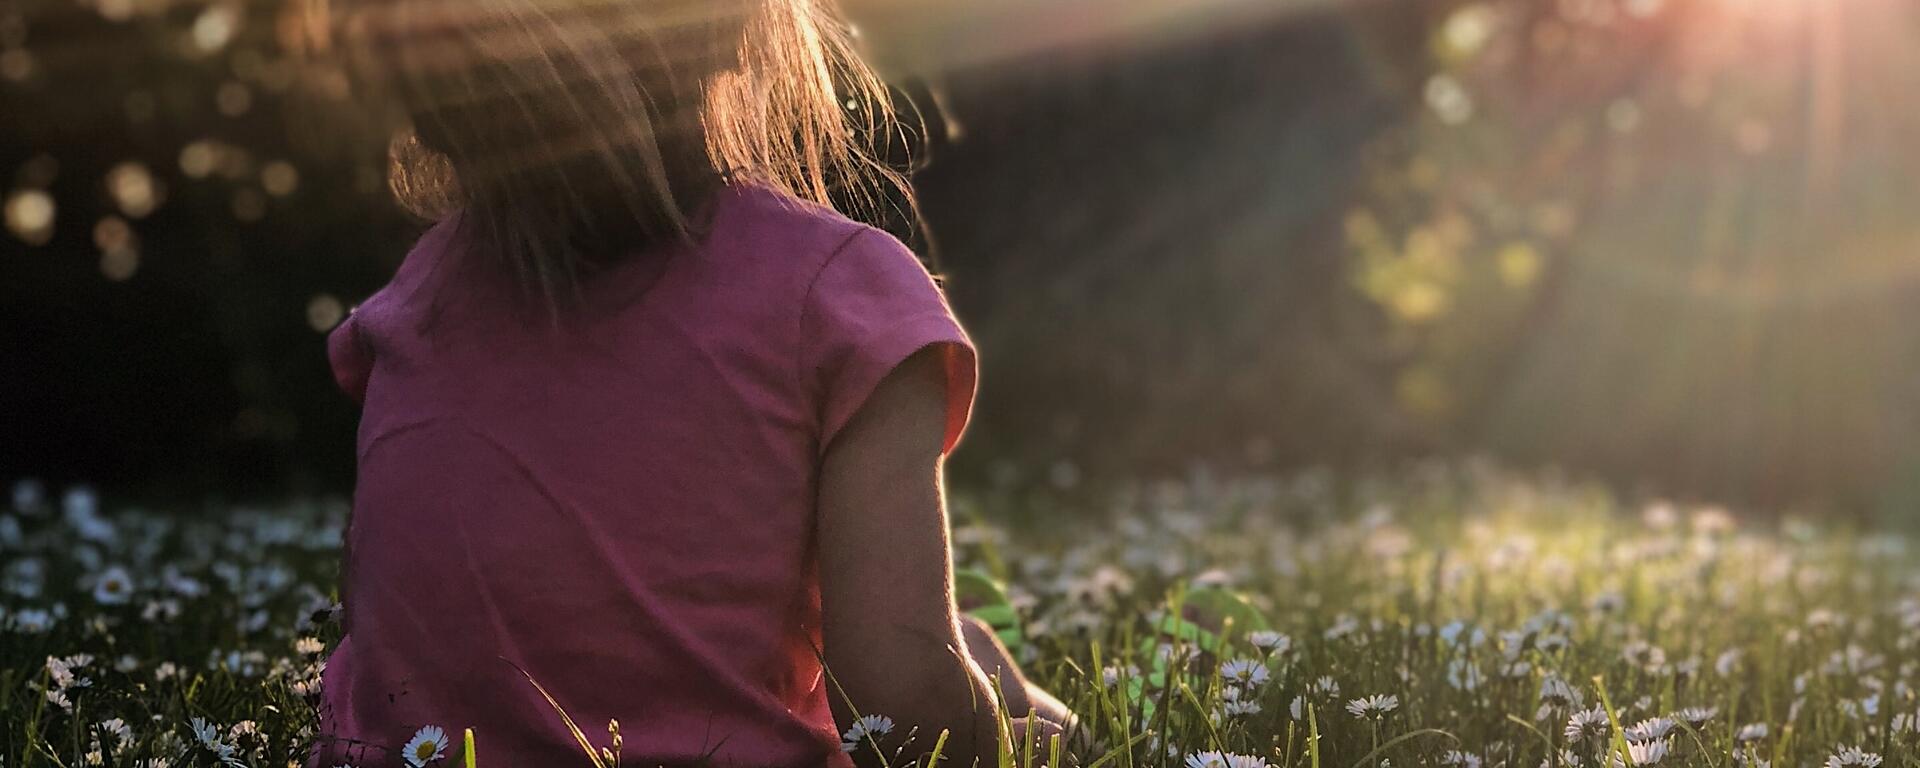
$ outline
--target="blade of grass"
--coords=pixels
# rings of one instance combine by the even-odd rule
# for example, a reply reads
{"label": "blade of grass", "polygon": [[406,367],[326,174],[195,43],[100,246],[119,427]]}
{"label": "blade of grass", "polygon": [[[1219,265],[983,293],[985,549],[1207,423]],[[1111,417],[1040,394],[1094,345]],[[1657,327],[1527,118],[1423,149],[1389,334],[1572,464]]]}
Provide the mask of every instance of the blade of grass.
{"label": "blade of grass", "polygon": [[561,717],[564,723],[595,768],[614,768],[607,765],[581,730],[556,699],[523,668],[503,658],[509,664],[519,671]]}

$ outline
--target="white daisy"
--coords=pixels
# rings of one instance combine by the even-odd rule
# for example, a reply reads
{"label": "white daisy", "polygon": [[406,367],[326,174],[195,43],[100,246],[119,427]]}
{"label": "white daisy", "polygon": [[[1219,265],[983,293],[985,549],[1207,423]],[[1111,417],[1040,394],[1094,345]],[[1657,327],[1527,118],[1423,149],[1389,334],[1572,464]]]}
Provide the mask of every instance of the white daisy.
{"label": "white daisy", "polygon": [[124,720],[116,717],[101,722],[97,725],[101,731],[112,736],[117,744],[115,748],[116,752],[123,750],[133,742],[133,732]]}
{"label": "white daisy", "polygon": [[1753,723],[1741,726],[1735,734],[1735,741],[1741,743],[1756,741],[1766,738],[1769,734],[1769,726],[1765,723]]}
{"label": "white daisy", "polygon": [[843,748],[849,743],[857,746],[860,742],[870,739],[876,739],[889,733],[894,729],[895,723],[888,716],[873,714],[861,716],[842,736],[843,740]]}
{"label": "white daisy", "polygon": [[1677,725],[1676,721],[1666,718],[1649,718],[1627,728],[1624,733],[1626,740],[1631,743],[1643,743],[1656,741],[1665,738]]}
{"label": "white daisy", "polygon": [[1377,720],[1383,718],[1398,708],[1399,701],[1396,695],[1377,694],[1348,702],[1346,708],[1355,718]]}
{"label": "white daisy", "polygon": [[1285,654],[1291,649],[1292,641],[1288,635],[1279,632],[1262,630],[1250,633],[1248,637],[1249,642],[1256,648],[1270,655],[1277,654]]}
{"label": "white daisy", "polygon": [[1260,713],[1263,709],[1257,701],[1250,699],[1241,699],[1241,694],[1237,689],[1229,688],[1224,693],[1223,701],[1220,706],[1220,714],[1227,717],[1248,716]]}
{"label": "white daisy", "polygon": [[1741,669],[1742,651],[1736,648],[1725,651],[1717,657],[1714,666],[1716,673],[1722,677],[1731,677]]}
{"label": "white daisy", "polygon": [[1719,715],[1717,708],[1709,707],[1689,707],[1674,713],[1673,719],[1683,722],[1697,730]]}
{"label": "white daisy", "polygon": [[1224,663],[1221,668],[1221,676],[1229,682],[1240,686],[1259,687],[1270,680],[1270,671],[1262,661],[1250,659],[1234,659]]}
{"label": "white daisy", "polygon": [[1270,768],[1269,764],[1262,758],[1255,756],[1210,751],[1196,753],[1188,755],[1185,761],[1186,768]]}
{"label": "white daisy", "polygon": [[129,601],[133,593],[133,582],[131,574],[124,567],[116,565],[106,569],[95,577],[93,591],[93,598],[101,604],[114,605],[123,604]]}
{"label": "white daisy", "polygon": [[1883,758],[1878,754],[1866,752],[1858,746],[1839,748],[1829,757],[1825,764],[1826,768],[1876,768],[1882,764]]}
{"label": "white daisy", "polygon": [[416,768],[422,768],[430,762],[445,758],[448,743],[445,731],[438,726],[428,725],[419,729],[403,748],[403,756],[407,763]]}
{"label": "white daisy", "polygon": [[1439,759],[1440,765],[1451,766],[1457,766],[1461,768],[1481,768],[1483,761],[1477,754],[1456,750],[1451,750],[1442,754]]}
{"label": "white daisy", "polygon": [[194,717],[189,721],[190,728],[200,746],[223,760],[231,758],[235,750],[234,746],[221,742],[221,732],[219,728],[202,717]]}
{"label": "white daisy", "polygon": [[1564,733],[1566,740],[1570,742],[1579,742],[1603,736],[1609,726],[1608,715],[1600,706],[1591,709],[1574,712],[1569,718]]}
{"label": "white daisy", "polygon": [[1577,691],[1568,683],[1556,676],[1550,675],[1542,679],[1539,695],[1540,702],[1544,705],[1559,708],[1579,706],[1581,702],[1581,698]]}
{"label": "white daisy", "polygon": [[1671,751],[1670,741],[1662,739],[1637,743],[1629,743],[1628,748],[1627,761],[1623,764],[1617,755],[1611,760],[1611,764],[1617,768],[1626,768],[1626,766],[1649,766],[1658,765],[1668,757]]}

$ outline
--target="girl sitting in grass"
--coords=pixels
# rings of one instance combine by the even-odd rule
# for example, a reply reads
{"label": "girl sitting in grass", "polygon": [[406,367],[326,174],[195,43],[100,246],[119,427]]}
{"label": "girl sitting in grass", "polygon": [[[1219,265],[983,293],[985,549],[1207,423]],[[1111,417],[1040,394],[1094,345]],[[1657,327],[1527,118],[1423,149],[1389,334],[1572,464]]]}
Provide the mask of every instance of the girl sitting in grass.
{"label": "girl sitting in grass", "polygon": [[[852,51],[845,28],[811,0],[335,0],[326,28],[360,86],[398,107],[392,185],[408,205],[435,221],[392,278],[329,336],[329,355],[339,385],[363,403],[357,487],[343,573],[344,637],[325,668],[318,766],[457,760],[444,735],[474,729],[481,766],[587,765],[561,708],[602,748],[600,725],[617,719],[624,765],[844,766],[864,755],[924,754],[944,730],[946,764],[995,763],[1003,708],[1018,732],[1052,733],[1069,715],[1053,698],[1027,687],[988,631],[957,616],[939,468],[966,426],[975,380],[975,353],[929,273],[897,239],[837,214],[834,203],[870,208],[907,191],[873,147],[899,137],[882,86]],[[989,673],[1001,674],[1007,697],[997,701]]]}

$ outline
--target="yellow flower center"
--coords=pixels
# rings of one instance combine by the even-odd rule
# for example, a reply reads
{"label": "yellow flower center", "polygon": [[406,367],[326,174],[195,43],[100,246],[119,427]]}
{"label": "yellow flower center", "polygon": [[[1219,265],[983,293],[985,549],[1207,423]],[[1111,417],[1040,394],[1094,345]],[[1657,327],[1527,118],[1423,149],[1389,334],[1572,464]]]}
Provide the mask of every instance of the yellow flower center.
{"label": "yellow flower center", "polygon": [[423,762],[433,757],[438,748],[436,743],[431,741],[423,741],[416,749],[416,757]]}

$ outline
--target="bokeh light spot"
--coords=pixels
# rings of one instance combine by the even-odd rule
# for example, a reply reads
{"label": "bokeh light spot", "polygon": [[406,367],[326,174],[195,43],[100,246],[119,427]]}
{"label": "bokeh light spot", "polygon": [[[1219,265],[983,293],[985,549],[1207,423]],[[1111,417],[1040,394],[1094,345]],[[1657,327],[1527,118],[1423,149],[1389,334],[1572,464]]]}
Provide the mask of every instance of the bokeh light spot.
{"label": "bokeh light spot", "polygon": [[262,169],[261,180],[264,190],[269,194],[276,197],[286,197],[297,191],[300,183],[300,175],[298,170],[290,161],[278,160],[269,163]]}
{"label": "bokeh light spot", "polygon": [[239,8],[234,5],[222,3],[209,6],[197,17],[191,29],[191,37],[194,44],[202,51],[211,53],[222,49],[233,39],[241,22]]}
{"label": "bokeh light spot", "polygon": [[1461,57],[1468,57],[1480,52],[1492,38],[1497,19],[1495,11],[1485,3],[1477,3],[1460,8],[1449,16],[1442,29],[1442,40],[1451,54]]}
{"label": "bokeh light spot", "polygon": [[0,78],[14,82],[24,82],[33,76],[37,68],[36,60],[30,52],[23,48],[11,48],[0,52]]}
{"label": "bokeh light spot", "polygon": [[1537,280],[1542,268],[1542,259],[1538,251],[1531,244],[1523,242],[1514,242],[1502,248],[1498,255],[1498,266],[1502,282],[1511,288],[1525,288],[1530,286]]}
{"label": "bokeh light spot", "polygon": [[192,179],[203,179],[213,172],[219,159],[218,145],[208,140],[200,140],[191,143],[182,148],[179,160],[179,165],[183,174]]}
{"label": "bokeh light spot", "polygon": [[131,279],[137,271],[140,264],[140,254],[138,250],[129,248],[104,252],[100,257],[99,268],[104,277],[115,282],[123,282]]}
{"label": "bokeh light spot", "polygon": [[313,296],[308,303],[306,310],[308,324],[316,332],[327,333],[344,320],[346,313],[345,305],[335,296],[323,293]]}
{"label": "bokeh light spot", "polygon": [[145,165],[136,161],[128,161],[118,165],[109,171],[106,180],[108,192],[123,214],[134,219],[141,219],[151,214],[162,203],[162,193],[159,185]]}
{"label": "bokeh light spot", "polygon": [[95,9],[102,17],[110,21],[121,22],[130,20],[137,10],[134,0],[96,0]]}
{"label": "bokeh light spot", "polygon": [[41,245],[50,240],[53,233],[57,210],[54,199],[42,189],[27,189],[14,192],[8,197],[4,209],[4,216],[7,228],[15,237],[31,245]]}
{"label": "bokeh light spot", "polygon": [[1455,78],[1446,74],[1438,74],[1428,80],[1425,90],[1425,98],[1429,107],[1442,122],[1448,125],[1460,125],[1471,119],[1474,111],[1473,100],[1463,85]]}

